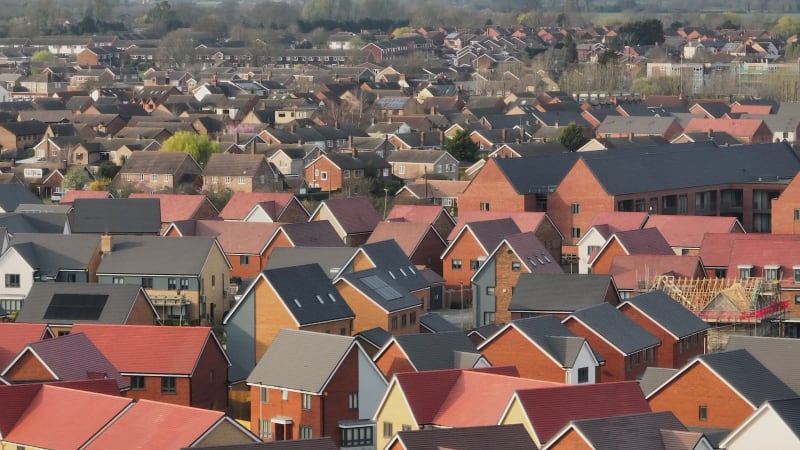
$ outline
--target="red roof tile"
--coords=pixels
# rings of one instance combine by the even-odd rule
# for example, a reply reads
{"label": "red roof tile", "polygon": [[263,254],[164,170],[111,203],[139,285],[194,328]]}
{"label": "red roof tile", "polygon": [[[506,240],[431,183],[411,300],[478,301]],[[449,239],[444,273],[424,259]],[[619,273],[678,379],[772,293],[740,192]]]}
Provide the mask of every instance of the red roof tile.
{"label": "red roof tile", "polygon": [[28,406],[41,388],[42,384],[34,384],[4,385],[0,384],[0,405],[3,405],[0,415],[0,435],[5,437],[22,416]]}
{"label": "red roof tile", "polygon": [[442,212],[444,207],[432,205],[395,205],[389,212],[387,216],[387,220],[396,220],[401,219],[407,222],[419,222],[429,224],[433,224]]}
{"label": "red roof tile", "polygon": [[246,222],[211,220],[199,220],[196,225],[195,233],[199,236],[216,236],[223,250],[227,255],[234,254],[260,254],[281,224],[276,222]]}
{"label": "red roof tile", "polygon": [[160,200],[161,216],[161,222],[166,223],[177,221],[193,219],[195,214],[202,205],[209,200],[205,195],[175,194],[158,194],[132,193],[129,198],[157,198]]}
{"label": "red roof tile", "polygon": [[657,229],[653,228],[643,229],[617,232],[613,235],[625,249],[628,254],[672,255],[674,252],[667,242]]}
{"label": "red roof tile", "polygon": [[722,118],[718,119],[714,118],[693,118],[687,124],[683,133],[702,132],[725,132],[737,138],[750,138],[754,137],[759,128],[765,125],[762,119],[738,119]]}
{"label": "red roof tile", "polygon": [[205,433],[224,417],[224,413],[216,411],[144,400],[139,400],[120,417],[116,420],[86,448],[91,449],[119,449],[126,448],[149,449],[175,449],[188,447]]}
{"label": "red roof tile", "polygon": [[800,266],[800,240],[790,236],[786,239],[775,239],[759,241],[742,239],[733,241],[728,264],[727,278],[739,278],[738,267],[752,265],[750,276],[755,277],[765,277],[765,266],[778,266],[782,288],[800,289],[800,283],[795,282],[793,267]]}
{"label": "red roof tile", "polygon": [[[274,201],[276,205],[278,215],[287,206],[294,196],[292,193],[273,193],[251,192],[235,192],[220,213],[219,217],[225,220],[243,220],[256,204],[266,202]],[[273,220],[277,220],[277,217],[272,217]]]}
{"label": "red roof tile", "polygon": [[618,289],[623,290],[632,290],[637,289],[639,280],[651,281],[654,276],[670,274],[678,277],[693,278],[700,263],[700,256],[683,256],[674,255],[616,255],[612,261],[609,271]]}
{"label": "red roof tile", "polygon": [[648,214],[644,212],[602,212],[595,215],[593,220],[590,226],[608,225],[611,232],[624,231],[639,229],[644,225],[648,218]]}
{"label": "red roof tile", "polygon": [[191,375],[205,345],[214,340],[211,335],[211,329],[207,327],[143,326],[135,325],[111,325],[75,324],[72,329],[73,333],[83,332],[123,374],[137,373],[183,375]]}
{"label": "red roof tile", "polygon": [[458,222],[447,238],[449,242],[453,240],[467,223],[500,219],[507,218],[511,218],[515,223],[521,232],[536,231],[547,218],[546,213],[540,212],[514,212],[492,211],[466,211],[459,214]]}
{"label": "red roof tile", "polygon": [[27,344],[41,340],[46,334],[47,324],[25,323],[0,323],[0,370],[3,370],[11,361]]}
{"label": "red roof tile", "polygon": [[[554,387],[547,389],[527,389],[518,391],[517,396],[528,417],[540,443],[545,443],[572,420],[599,418],[651,412],[651,409],[636,381],[626,381],[591,384],[570,385]],[[558,407],[546,408],[541,405],[558,405]]]}
{"label": "red roof tile", "polygon": [[324,200],[323,203],[345,231],[348,234],[371,233],[381,220],[381,216],[367,197],[350,197],[346,198],[337,198]]}
{"label": "red roof tile", "polygon": [[730,113],[743,113],[750,114],[767,115],[772,113],[772,105],[767,104],[761,105],[749,105],[735,104],[731,106]]}
{"label": "red roof tile", "polygon": [[735,217],[713,216],[658,215],[652,215],[647,221],[644,228],[657,228],[670,246],[675,247],[699,248],[705,233],[721,233],[740,232],[744,231]]}
{"label": "red roof tile", "polygon": [[432,230],[432,226],[423,222],[380,222],[367,240],[367,244],[390,239],[394,239],[406,255],[410,257],[427,233]]}
{"label": "red roof tile", "polygon": [[103,199],[112,197],[110,193],[106,191],[80,190],[69,190],[64,193],[62,198],[59,203],[63,205],[69,205],[73,204],[76,199]]}
{"label": "red roof tile", "polygon": [[751,233],[747,234],[735,233],[709,233],[704,236],[699,253],[705,267],[728,267],[731,262],[731,252],[733,248],[734,242],[742,240],[763,242],[770,241],[775,241],[800,240],[800,235],[777,235],[762,233]]}

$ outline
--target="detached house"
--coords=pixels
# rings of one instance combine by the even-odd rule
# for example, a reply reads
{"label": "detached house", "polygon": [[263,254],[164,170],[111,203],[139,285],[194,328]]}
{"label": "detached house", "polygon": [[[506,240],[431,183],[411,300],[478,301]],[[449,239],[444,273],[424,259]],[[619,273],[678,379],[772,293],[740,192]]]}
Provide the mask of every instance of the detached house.
{"label": "detached house", "polygon": [[563,319],[573,312],[588,307],[604,303],[608,303],[615,306],[621,303],[612,276],[599,274],[537,273],[520,273],[516,286],[512,292],[512,297],[508,307],[512,319],[531,317],[547,314]]}
{"label": "detached house", "polygon": [[354,248],[365,243],[381,219],[380,215],[367,197],[348,197],[323,200],[314,212],[310,215],[309,221],[327,220],[332,224],[337,233],[345,244]]}
{"label": "detached house", "polygon": [[237,220],[255,222],[272,222],[295,223],[308,221],[310,214],[293,193],[261,192],[253,192],[235,191],[218,216],[224,220]]}
{"label": "detached house", "polygon": [[373,358],[375,363],[387,380],[391,379],[395,373],[434,370],[483,368],[490,367],[489,363],[478,351],[466,335],[460,330],[445,332],[410,334],[393,336]]}
{"label": "detached house", "polygon": [[199,187],[202,169],[192,156],[187,153],[179,152],[158,152],[135,152],[130,155],[116,176],[114,181],[115,185],[120,186],[127,184],[135,189],[148,193],[195,193]]}
{"label": "detached house", "polygon": [[31,120],[20,122],[7,122],[0,125],[0,152],[6,156],[16,157],[18,152],[23,149],[33,147],[42,140],[47,129],[47,124],[37,120]]}
{"label": "detached house", "polygon": [[211,155],[202,172],[204,189],[212,191],[220,191],[224,190],[248,192],[263,191],[270,191],[274,192],[282,190],[282,183],[262,154],[233,154],[217,153]]}
{"label": "detached house", "polygon": [[399,150],[391,153],[386,161],[391,165],[393,174],[405,180],[412,180],[425,177],[429,174],[451,180],[458,180],[459,161],[448,152],[441,150]]}

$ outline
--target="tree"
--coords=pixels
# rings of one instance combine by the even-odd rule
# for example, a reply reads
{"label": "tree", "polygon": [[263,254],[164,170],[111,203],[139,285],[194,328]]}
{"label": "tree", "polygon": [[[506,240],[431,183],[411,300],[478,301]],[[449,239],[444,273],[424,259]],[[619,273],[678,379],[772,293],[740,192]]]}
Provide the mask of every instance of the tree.
{"label": "tree", "polygon": [[791,36],[795,34],[800,33],[800,18],[794,17],[789,15],[785,15],[780,18],[773,29],[774,33],[780,36],[786,37]]}
{"label": "tree", "polygon": [[472,162],[476,162],[479,149],[478,144],[472,141],[468,130],[464,129],[457,132],[452,139],[446,140],[443,149],[455,157],[460,161]]}
{"label": "tree", "polygon": [[189,153],[200,165],[204,165],[210,157],[212,153],[218,152],[218,144],[212,140],[206,135],[201,135],[186,131],[179,131],[164,142],[162,149],[164,151]]}
{"label": "tree", "polygon": [[664,34],[664,28],[662,22],[657,19],[649,19],[639,21],[629,22],[621,26],[618,31],[618,36],[629,33],[632,35],[631,44],[638,45],[653,45],[663,43],[665,39]]}
{"label": "tree", "polygon": [[40,50],[35,52],[31,57],[31,62],[38,62],[42,63],[47,64],[54,62],[55,58],[53,54],[48,50],[44,49],[45,50]]}
{"label": "tree", "polygon": [[569,151],[576,151],[590,140],[584,135],[583,128],[578,125],[574,122],[570,122],[568,126],[564,128],[558,138],[558,142],[565,146]]}
{"label": "tree", "polygon": [[82,165],[74,165],[67,171],[62,180],[61,186],[63,189],[74,190],[83,190],[91,181],[91,179]]}
{"label": "tree", "polygon": [[166,67],[173,67],[183,68],[195,60],[195,50],[194,43],[189,30],[183,29],[171,32],[162,38],[159,44],[157,57],[160,63]]}
{"label": "tree", "polygon": [[618,56],[617,52],[611,49],[607,49],[599,55],[597,61],[599,65],[604,66],[610,63],[613,63],[617,61],[619,54]]}
{"label": "tree", "polygon": [[573,64],[577,62],[578,58],[577,45],[571,35],[568,33],[564,40],[565,56],[565,64]]}

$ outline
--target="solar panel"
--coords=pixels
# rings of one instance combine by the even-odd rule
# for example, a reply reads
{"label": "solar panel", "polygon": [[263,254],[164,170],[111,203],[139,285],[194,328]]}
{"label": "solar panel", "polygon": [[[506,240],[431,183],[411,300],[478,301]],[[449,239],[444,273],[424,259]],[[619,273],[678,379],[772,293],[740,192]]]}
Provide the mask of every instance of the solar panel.
{"label": "solar panel", "polygon": [[395,289],[388,285],[386,282],[375,275],[371,275],[361,279],[362,282],[371,289],[378,293],[385,300],[392,300],[404,297],[403,295]]}
{"label": "solar panel", "polygon": [[99,319],[109,295],[96,294],[92,295],[76,294],[54,294],[42,318],[46,319],[69,320],[95,320]]}

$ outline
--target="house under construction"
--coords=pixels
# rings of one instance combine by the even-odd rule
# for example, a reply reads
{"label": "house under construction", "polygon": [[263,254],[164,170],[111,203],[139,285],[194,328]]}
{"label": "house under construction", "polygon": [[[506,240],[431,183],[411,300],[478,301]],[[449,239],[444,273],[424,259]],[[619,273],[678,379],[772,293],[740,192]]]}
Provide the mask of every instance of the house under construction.
{"label": "house under construction", "polygon": [[782,336],[782,322],[789,305],[787,301],[781,301],[779,281],[768,281],[761,278],[734,279],[724,278],[684,278],[667,275],[655,276],[649,283],[639,283],[647,290],[661,289],[711,325],[708,336],[708,351],[722,349],[727,343],[728,337],[733,334],[741,334],[757,336]]}

